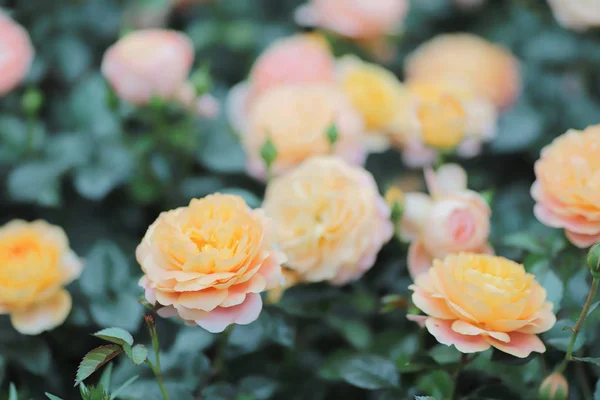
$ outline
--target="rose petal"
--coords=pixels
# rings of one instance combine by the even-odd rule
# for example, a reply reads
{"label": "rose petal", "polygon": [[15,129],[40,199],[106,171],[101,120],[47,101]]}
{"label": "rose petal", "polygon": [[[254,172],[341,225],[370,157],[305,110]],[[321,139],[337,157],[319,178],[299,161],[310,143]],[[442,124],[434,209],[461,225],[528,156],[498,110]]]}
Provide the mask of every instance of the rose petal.
{"label": "rose petal", "polygon": [[485,340],[483,336],[473,336],[463,335],[452,330],[451,328],[453,321],[449,320],[443,320],[435,318],[428,318],[425,323],[427,329],[436,339],[440,343],[449,346],[454,345],[459,352],[466,353],[471,353],[484,351],[490,348],[490,344]]}
{"label": "rose petal", "polygon": [[196,320],[196,323],[201,327],[212,333],[218,333],[223,331],[230,325],[234,323],[244,325],[251,323],[257,319],[262,309],[262,300],[259,294],[249,294],[242,304],[231,307],[218,307],[209,313],[207,317],[200,320]]}
{"label": "rose petal", "polygon": [[544,353],[546,349],[543,343],[539,338],[539,337],[533,334],[528,334],[517,332],[509,332],[510,340],[508,343],[504,343],[489,337],[486,338],[489,344],[504,352],[519,358],[526,358],[533,352]]}
{"label": "rose petal", "polygon": [[12,324],[17,331],[26,335],[37,335],[44,331],[50,330],[62,324],[66,319],[72,307],[72,299],[69,293],[65,290],[61,290],[51,297],[46,299],[43,303],[33,305],[28,308],[22,310],[16,311],[11,314],[11,320]]}

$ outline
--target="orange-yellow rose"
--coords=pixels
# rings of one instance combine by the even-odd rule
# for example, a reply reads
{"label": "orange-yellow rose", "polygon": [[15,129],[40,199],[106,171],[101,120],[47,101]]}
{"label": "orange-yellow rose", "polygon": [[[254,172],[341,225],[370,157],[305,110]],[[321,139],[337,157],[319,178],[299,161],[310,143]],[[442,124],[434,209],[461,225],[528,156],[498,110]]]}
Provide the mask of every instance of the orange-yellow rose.
{"label": "orange-yellow rose", "polygon": [[551,329],[557,320],[552,311],[554,305],[546,300],[546,290],[535,280],[535,276],[526,272],[522,265],[501,257],[466,253],[456,255],[452,254],[441,260],[435,260],[432,268],[425,274],[418,276],[415,283],[409,287],[413,292],[412,299],[415,305],[427,315],[423,317],[410,318],[424,323],[428,331],[442,344],[453,345],[462,353],[480,352],[493,347],[519,358],[525,358],[532,352],[545,353],[545,346],[537,335]]}
{"label": "orange-yellow rose", "polygon": [[416,167],[431,164],[435,159],[439,151],[456,150],[457,154],[463,157],[471,157],[480,153],[483,143],[494,137],[497,125],[497,111],[493,103],[477,94],[469,84],[460,80],[438,79],[414,79],[406,83],[408,98],[398,110],[391,140],[402,149],[404,162],[411,167]]}
{"label": "orange-yellow rose", "polygon": [[16,330],[23,334],[34,335],[55,328],[63,323],[71,310],[72,300],[70,294],[63,287],[80,276],[83,263],[69,247],[69,242],[62,228],[51,225],[41,220],[30,222],[19,220],[13,220],[0,228],[0,314],[10,314],[12,324]]}
{"label": "orange-yellow rose", "polygon": [[367,145],[372,151],[383,151],[389,147],[389,134],[394,131],[397,124],[399,110],[407,106],[410,99],[408,91],[395,75],[379,65],[365,62],[354,56],[345,56],[337,61],[337,78],[339,85],[344,93],[349,99],[352,105],[362,115],[365,125]]}
{"label": "orange-yellow rose", "polygon": [[535,165],[536,180],[531,189],[531,194],[537,203],[534,209],[535,215],[542,223],[555,228],[564,228],[567,238],[575,245],[581,248],[589,247],[600,240],[600,124],[589,127],[583,131],[571,130],[556,139],[542,150],[541,157]]}
{"label": "orange-yellow rose", "polygon": [[[242,140],[248,159],[247,167],[249,174],[263,180],[266,175],[266,166],[260,155],[260,150],[269,137],[278,152],[271,171],[273,175],[279,175],[291,169],[307,159],[315,156],[334,153],[352,164],[363,164],[366,157],[363,130],[363,120],[340,90],[333,85],[311,84],[309,85],[286,85],[273,88],[258,98],[252,109],[246,129],[242,131]],[[339,138],[333,147],[327,137],[327,130],[335,124]]]}
{"label": "orange-yellow rose", "polygon": [[3,12],[0,7],[0,96],[7,94],[22,82],[29,70],[34,58],[34,50],[28,34],[20,25]]}
{"label": "orange-yellow rose", "polygon": [[240,196],[213,194],[200,199],[193,199],[188,206],[162,213],[150,227],[137,249],[136,256],[145,274],[139,282],[145,290],[145,296],[148,302],[165,306],[158,311],[164,317],[177,316],[190,325],[198,325],[211,332],[220,332],[232,324],[248,324],[257,319],[262,308],[261,292],[281,285],[281,263],[285,261],[283,254],[276,249],[274,243],[275,235],[271,222],[260,209],[251,210]]}
{"label": "orange-yellow rose", "polygon": [[476,192],[467,189],[467,174],[458,164],[445,164],[434,173],[430,168],[426,170],[426,179],[430,196],[420,193],[407,193],[405,197],[403,218],[400,222],[399,233],[401,238],[411,242],[408,255],[408,267],[410,275],[414,279],[420,275],[427,272],[436,258],[443,258],[452,253],[468,252],[475,253],[494,253],[489,241],[491,209],[483,198]]}
{"label": "orange-yellow rose", "polygon": [[278,223],[277,237],[279,245],[288,258],[286,266],[299,274],[302,280],[307,282],[326,281],[339,285],[358,279],[371,268],[381,247],[391,238],[393,231],[389,208],[379,193],[373,177],[361,167],[353,167],[337,157],[315,157],[305,162],[289,173],[271,181],[267,188],[264,204],[265,212]]}
{"label": "orange-yellow rose", "polygon": [[405,72],[407,80],[420,79],[460,79],[473,86],[477,93],[493,102],[499,109],[505,109],[511,106],[516,100],[521,90],[521,81],[518,61],[510,52],[475,35],[462,33],[440,35],[423,44],[410,55],[405,65]]}

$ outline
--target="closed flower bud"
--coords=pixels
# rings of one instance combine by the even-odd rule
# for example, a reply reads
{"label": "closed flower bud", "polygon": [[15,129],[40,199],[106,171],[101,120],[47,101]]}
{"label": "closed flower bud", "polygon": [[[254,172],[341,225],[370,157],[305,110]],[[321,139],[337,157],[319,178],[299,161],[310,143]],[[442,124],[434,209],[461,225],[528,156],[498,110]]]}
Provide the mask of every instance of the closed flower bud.
{"label": "closed flower bud", "polygon": [[568,384],[566,380],[562,374],[558,373],[553,373],[544,379],[544,380],[540,386],[539,393],[539,400],[566,400],[568,397]]}
{"label": "closed flower bud", "polygon": [[595,277],[600,277],[600,243],[597,243],[591,247],[588,253],[587,258],[587,263],[592,275]]}

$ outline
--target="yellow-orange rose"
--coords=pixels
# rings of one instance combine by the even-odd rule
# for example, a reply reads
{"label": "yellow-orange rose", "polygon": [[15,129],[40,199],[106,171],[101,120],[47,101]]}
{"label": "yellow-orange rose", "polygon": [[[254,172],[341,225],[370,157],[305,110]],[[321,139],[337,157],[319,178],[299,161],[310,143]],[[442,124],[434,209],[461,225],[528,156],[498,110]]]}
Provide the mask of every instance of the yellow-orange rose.
{"label": "yellow-orange rose", "polygon": [[261,292],[281,285],[281,263],[286,259],[274,246],[274,234],[271,222],[260,209],[251,210],[240,196],[215,194],[199,199],[193,199],[188,206],[162,213],[150,227],[137,249],[136,256],[145,274],[139,282],[145,290],[145,296],[148,302],[165,306],[158,311],[164,317],[177,316],[190,325],[198,325],[211,332],[220,332],[232,324],[248,324],[257,319],[262,308]]}
{"label": "yellow-orange rose", "polygon": [[62,228],[51,225],[44,221],[40,220],[29,223],[21,220],[14,220],[0,228],[0,314],[5,313],[10,314],[12,324],[17,331],[24,334],[33,335],[55,328],[63,323],[71,310],[72,302],[70,294],[64,289],[65,285],[78,278],[82,269],[82,262],[70,248],[68,240]]}
{"label": "yellow-orange rose", "polygon": [[475,35],[460,33],[440,35],[420,46],[408,59],[405,65],[405,72],[407,79],[460,79],[473,86],[477,93],[493,102],[499,109],[506,109],[514,103],[521,90],[521,82],[519,70],[519,64],[515,57],[508,51]]}
{"label": "yellow-orange rose", "polygon": [[541,157],[535,165],[536,180],[532,187],[531,192],[537,203],[534,209],[535,215],[542,223],[555,228],[564,228],[567,238],[575,245],[581,248],[589,247],[600,240],[600,124],[588,128],[583,131],[571,130],[556,139],[542,150]]}
{"label": "yellow-orange rose", "polygon": [[287,267],[297,272],[307,282],[326,281],[340,285],[359,278],[372,266],[381,247],[391,238],[393,231],[389,208],[379,193],[373,177],[364,169],[351,166],[337,157],[316,157],[307,161],[289,173],[273,180],[268,184],[264,205],[266,213],[276,221],[279,229],[277,233],[279,245],[288,258]]}
{"label": "yellow-orange rose", "polygon": [[365,62],[354,56],[345,56],[338,61],[337,66],[338,81],[342,89],[354,107],[362,116],[364,120],[368,143],[369,147],[374,150],[385,150],[389,145],[388,135],[397,122],[398,110],[406,106],[409,99],[408,93],[396,76],[381,66]]}
{"label": "yellow-orange rose", "polygon": [[552,311],[553,304],[546,301],[546,291],[535,279],[534,275],[527,273],[522,265],[501,257],[464,253],[456,255],[449,255],[443,260],[435,260],[433,266],[428,273],[418,276],[415,283],[409,287],[413,292],[412,299],[415,305],[425,313],[425,317],[411,318],[423,321],[428,331],[441,343],[449,346],[454,345],[460,352],[469,353],[484,351],[492,346],[516,357],[525,358],[532,352],[545,353],[545,346],[537,335],[552,328],[556,322],[556,318]]}
{"label": "yellow-orange rose", "polygon": [[[332,153],[336,154],[353,164],[363,164],[366,156],[364,145],[363,124],[362,119],[352,106],[342,92],[332,85],[312,84],[308,85],[288,85],[280,86],[268,91],[257,99],[253,106],[247,127],[242,133],[242,139],[248,158],[248,173],[263,180],[266,174],[266,168],[259,151],[269,137],[277,150],[277,157],[272,167],[272,174],[278,175],[291,169],[310,157]],[[334,123],[338,132],[338,140],[332,148],[326,134],[328,130]]]}
{"label": "yellow-orange rose", "polygon": [[392,138],[394,143],[402,148],[405,162],[410,166],[421,166],[430,164],[435,160],[438,150],[456,150],[457,154],[464,157],[471,157],[480,153],[483,142],[489,140],[495,135],[497,124],[497,110],[491,102],[475,93],[471,86],[461,80],[433,79],[416,79],[407,82],[406,87],[411,99],[400,109]]}

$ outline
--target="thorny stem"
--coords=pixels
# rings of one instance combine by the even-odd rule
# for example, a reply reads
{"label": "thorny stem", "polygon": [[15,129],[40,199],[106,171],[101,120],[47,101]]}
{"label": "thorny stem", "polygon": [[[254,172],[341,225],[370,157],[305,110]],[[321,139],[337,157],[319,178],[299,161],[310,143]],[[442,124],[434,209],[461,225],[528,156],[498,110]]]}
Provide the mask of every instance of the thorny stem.
{"label": "thorny stem", "polygon": [[592,283],[589,293],[578,320],[577,320],[576,324],[572,329],[572,334],[565,358],[562,362],[557,369],[557,372],[562,373],[565,369],[569,361],[572,361],[572,355],[574,346],[578,335],[581,330],[584,321],[587,316],[590,307],[595,297],[598,286],[600,282],[600,278],[594,277]]}

